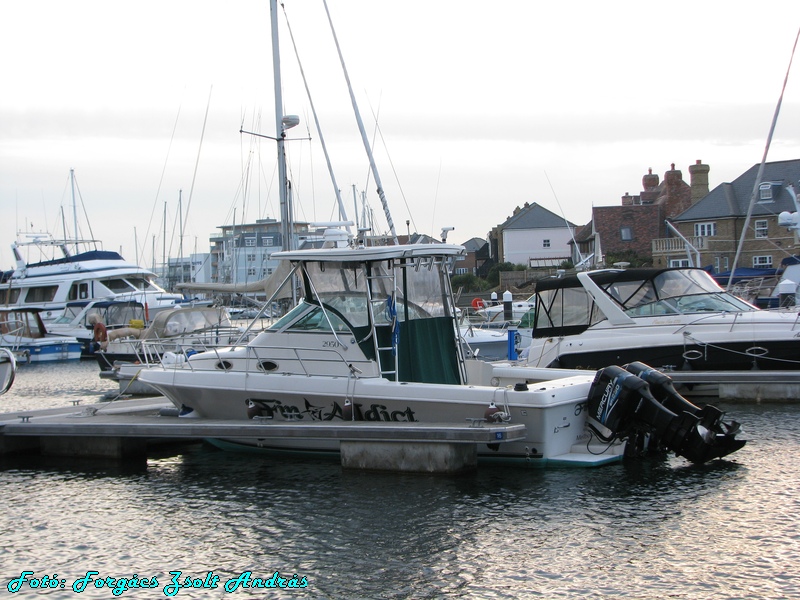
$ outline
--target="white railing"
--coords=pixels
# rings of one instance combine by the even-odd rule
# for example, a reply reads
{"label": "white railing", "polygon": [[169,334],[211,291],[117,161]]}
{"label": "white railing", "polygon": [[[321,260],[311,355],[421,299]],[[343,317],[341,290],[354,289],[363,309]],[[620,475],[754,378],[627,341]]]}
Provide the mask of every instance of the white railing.
{"label": "white railing", "polygon": [[[684,240],[677,238],[661,238],[652,240],[652,254],[658,254],[676,252],[681,252],[685,251],[686,247]],[[692,246],[698,250],[705,250],[708,246],[705,235],[700,237],[688,237],[687,239]]]}

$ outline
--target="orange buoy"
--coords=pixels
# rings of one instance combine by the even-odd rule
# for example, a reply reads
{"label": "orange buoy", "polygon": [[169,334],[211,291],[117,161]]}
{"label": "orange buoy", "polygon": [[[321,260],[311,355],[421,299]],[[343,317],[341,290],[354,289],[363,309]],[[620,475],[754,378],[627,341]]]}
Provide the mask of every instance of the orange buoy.
{"label": "orange buoy", "polygon": [[485,304],[483,300],[480,298],[475,297],[477,298],[474,298],[471,304],[472,306],[475,310],[479,310],[485,308]]}

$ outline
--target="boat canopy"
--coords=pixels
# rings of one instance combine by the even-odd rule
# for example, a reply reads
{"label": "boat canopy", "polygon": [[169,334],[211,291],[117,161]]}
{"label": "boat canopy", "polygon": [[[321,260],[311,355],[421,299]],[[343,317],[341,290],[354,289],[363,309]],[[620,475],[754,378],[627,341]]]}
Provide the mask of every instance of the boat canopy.
{"label": "boat canopy", "polygon": [[455,258],[464,252],[463,247],[443,244],[420,244],[379,247],[306,250],[276,253],[272,256],[295,262],[302,279],[302,302],[271,327],[270,331],[332,331],[339,335],[350,332],[353,336],[344,336],[345,343],[356,342],[367,358],[377,361],[386,376],[397,381],[457,384],[463,380],[462,359],[456,335],[455,309],[450,300],[449,273]]}
{"label": "boat canopy", "polygon": [[718,312],[745,312],[759,309],[723,290],[705,270],[688,268],[672,269],[649,269],[605,270],[561,278],[546,279],[537,282],[534,338],[574,335],[605,319],[617,319],[682,314]]}

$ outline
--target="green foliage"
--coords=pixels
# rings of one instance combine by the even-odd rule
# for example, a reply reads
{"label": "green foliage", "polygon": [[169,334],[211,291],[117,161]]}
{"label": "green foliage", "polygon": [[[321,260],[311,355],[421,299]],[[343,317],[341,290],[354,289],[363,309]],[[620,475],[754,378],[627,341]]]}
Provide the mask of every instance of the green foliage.
{"label": "green foliage", "polygon": [[650,261],[650,257],[648,256],[643,257],[632,251],[624,251],[626,252],[609,253],[605,255],[605,265],[608,267],[612,267],[615,263],[624,262],[628,262],[631,268],[652,266]]}
{"label": "green foliage", "polygon": [[451,278],[451,285],[454,290],[462,289],[464,293],[472,293],[484,291],[492,287],[485,279],[476,276],[472,274],[464,274],[462,275],[456,275]]}
{"label": "green foliage", "polygon": [[518,265],[508,262],[502,262],[504,263],[499,263],[493,266],[489,271],[486,279],[489,284],[489,287],[495,287],[499,285],[499,271],[505,271],[526,270],[526,265]]}

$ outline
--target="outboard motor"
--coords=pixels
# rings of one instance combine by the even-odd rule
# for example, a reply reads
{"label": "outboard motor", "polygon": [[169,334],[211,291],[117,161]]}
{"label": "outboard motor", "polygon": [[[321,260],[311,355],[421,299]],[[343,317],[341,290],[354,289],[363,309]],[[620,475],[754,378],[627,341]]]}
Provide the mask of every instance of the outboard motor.
{"label": "outboard motor", "polygon": [[746,441],[734,439],[740,428],[736,421],[729,424],[722,422],[723,413],[715,407],[707,406],[701,409],[678,394],[668,376],[642,363],[631,363],[624,368],[611,366],[597,372],[589,394],[588,404],[589,410],[588,426],[600,439],[609,442],[615,439],[637,439],[640,434],[654,434],[664,446],[693,462],[700,463],[725,456],[743,447]]}

